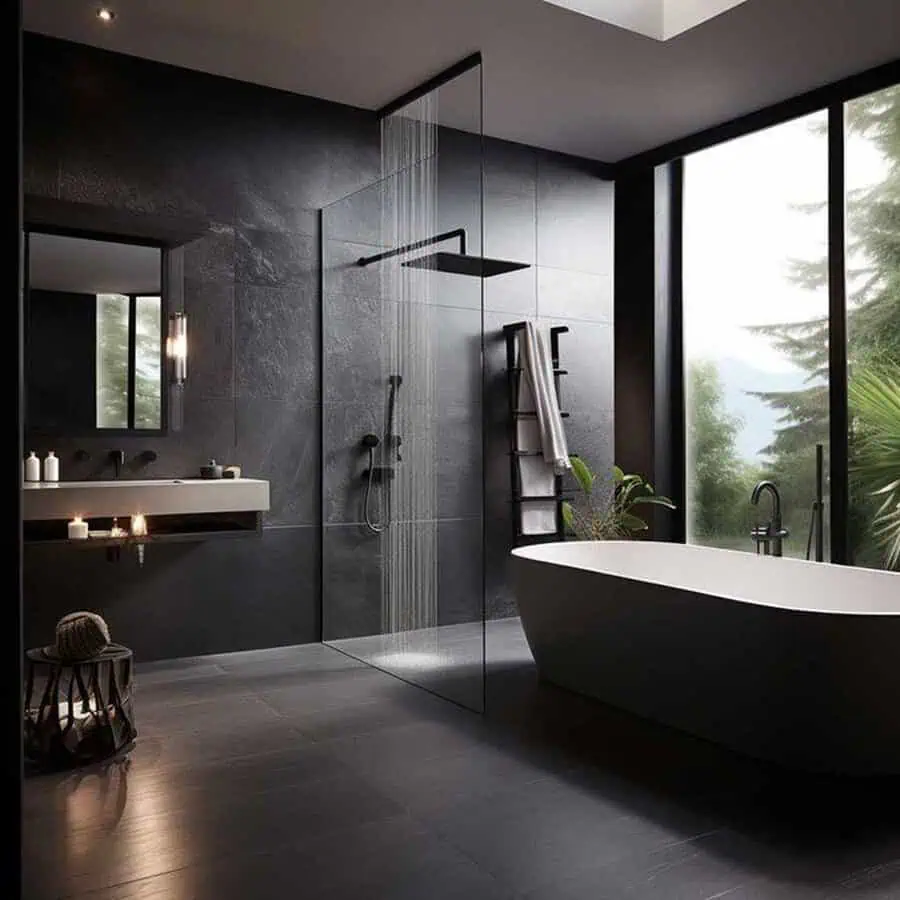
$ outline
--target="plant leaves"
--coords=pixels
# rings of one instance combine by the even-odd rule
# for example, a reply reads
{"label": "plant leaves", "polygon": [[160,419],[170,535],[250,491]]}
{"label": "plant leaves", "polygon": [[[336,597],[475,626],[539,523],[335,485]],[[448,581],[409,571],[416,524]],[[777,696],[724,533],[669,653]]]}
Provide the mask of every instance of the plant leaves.
{"label": "plant leaves", "polygon": [[629,513],[623,513],[621,517],[621,522],[624,527],[631,531],[644,531],[648,529],[647,523],[639,517]]}
{"label": "plant leaves", "polygon": [[576,530],[575,523],[575,515],[574,510],[569,502],[566,501],[562,503],[562,515],[563,521],[567,529],[570,533],[575,534]]}
{"label": "plant leaves", "polygon": [[618,483],[622,482],[625,478],[625,474],[621,468],[614,464],[613,469],[613,478],[614,482]]}
{"label": "plant leaves", "polygon": [[653,495],[651,496],[643,496],[634,498],[631,502],[631,506],[640,504],[649,505],[654,505],[674,510],[678,507],[668,498],[660,495]]}
{"label": "plant leaves", "polygon": [[586,494],[591,495],[595,477],[585,462],[579,456],[571,456],[570,459],[573,474],[582,490]]}

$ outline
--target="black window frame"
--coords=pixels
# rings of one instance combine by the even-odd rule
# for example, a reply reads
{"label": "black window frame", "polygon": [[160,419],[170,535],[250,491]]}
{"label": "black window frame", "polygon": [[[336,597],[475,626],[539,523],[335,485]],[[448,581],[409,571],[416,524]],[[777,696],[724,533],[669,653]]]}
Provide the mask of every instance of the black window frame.
{"label": "black window frame", "polygon": [[684,392],[683,299],[682,265],[683,237],[684,158],[696,152],[818,112],[828,112],[828,216],[830,441],[828,471],[830,486],[830,563],[852,565],[849,536],[850,481],[849,464],[849,421],[847,343],[845,104],[900,84],[900,59],[620,162],[616,167],[616,178],[666,168],[671,183],[662,202],[671,223],[667,237],[668,264],[655,275],[657,290],[665,292],[667,307],[661,330],[659,314],[651,327],[655,328],[654,354],[657,374],[654,393],[654,406],[667,420],[669,438],[678,449],[666,467],[679,496],[672,538],[686,543],[686,412]]}

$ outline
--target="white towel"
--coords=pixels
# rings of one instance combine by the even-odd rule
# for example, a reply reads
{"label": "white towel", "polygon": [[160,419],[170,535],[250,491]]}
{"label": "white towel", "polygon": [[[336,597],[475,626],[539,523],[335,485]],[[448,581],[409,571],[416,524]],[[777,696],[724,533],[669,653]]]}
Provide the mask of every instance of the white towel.
{"label": "white towel", "polygon": [[[554,494],[555,484],[554,470],[541,455],[517,457],[521,496],[526,497],[548,496]],[[521,534],[530,536],[555,533],[556,529],[556,501],[543,501],[521,503]],[[518,449],[524,451],[541,451],[540,431],[536,419],[520,419],[516,421]],[[530,412],[536,410],[528,377],[520,377],[516,407],[519,411]]]}
{"label": "white towel", "polygon": [[534,404],[544,459],[551,465],[555,474],[561,475],[572,469],[555,387],[552,359],[545,341],[533,322],[527,322],[524,333],[522,363],[533,394]]}

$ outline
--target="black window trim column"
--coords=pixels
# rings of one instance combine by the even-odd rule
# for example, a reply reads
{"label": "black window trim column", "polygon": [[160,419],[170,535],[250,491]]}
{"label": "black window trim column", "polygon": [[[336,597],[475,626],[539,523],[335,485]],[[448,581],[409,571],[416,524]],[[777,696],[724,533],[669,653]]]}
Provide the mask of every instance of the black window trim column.
{"label": "black window trim column", "polygon": [[843,102],[835,102],[828,107],[828,269],[829,291],[829,419],[830,529],[831,563],[851,564],[848,533],[849,517],[849,419],[848,396],[846,261],[845,107]]}

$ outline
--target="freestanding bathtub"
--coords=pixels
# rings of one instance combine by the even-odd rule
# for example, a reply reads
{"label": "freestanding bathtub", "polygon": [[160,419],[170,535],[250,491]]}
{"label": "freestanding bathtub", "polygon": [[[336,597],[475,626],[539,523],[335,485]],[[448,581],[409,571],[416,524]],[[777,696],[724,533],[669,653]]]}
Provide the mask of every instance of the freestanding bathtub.
{"label": "freestanding bathtub", "polygon": [[513,578],[525,633],[542,679],[760,758],[799,769],[850,774],[900,773],[900,574],[666,543],[613,541],[551,543],[513,550]]}

